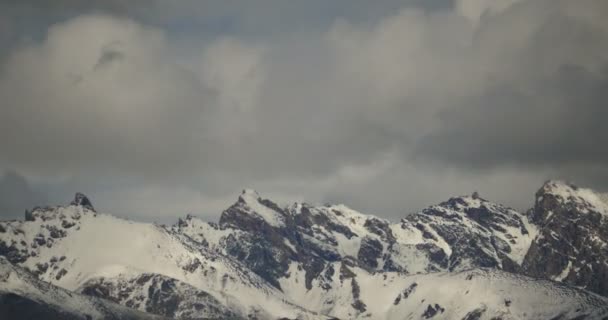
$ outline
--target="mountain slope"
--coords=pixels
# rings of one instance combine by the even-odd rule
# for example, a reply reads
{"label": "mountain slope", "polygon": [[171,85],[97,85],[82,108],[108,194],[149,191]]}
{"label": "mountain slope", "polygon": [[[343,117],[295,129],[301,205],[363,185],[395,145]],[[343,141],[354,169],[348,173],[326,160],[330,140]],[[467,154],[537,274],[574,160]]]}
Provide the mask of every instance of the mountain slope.
{"label": "mountain slope", "polygon": [[[145,274],[162,275],[165,284],[172,278],[180,288],[187,288],[203,295],[200,299],[203,305],[211,301],[216,301],[227,308],[221,308],[216,304],[207,306],[209,310],[232,310],[227,314],[219,314],[218,317],[231,317],[233,313],[243,317],[252,316],[261,318],[296,317],[314,316],[314,314],[297,306],[285,298],[282,293],[238,262],[228,257],[217,254],[198,245],[188,237],[152,224],[132,222],[104,214],[99,214],[89,208],[78,204],[65,207],[38,208],[28,213],[28,221],[13,221],[0,224],[2,228],[0,235],[0,249],[8,259],[30,270],[42,280],[70,290],[83,290],[96,278],[119,283],[124,279],[134,279]],[[139,309],[149,311],[145,304],[140,304]],[[152,295],[152,291],[146,291],[145,295]],[[145,301],[155,297],[146,296]],[[194,302],[191,307],[198,308]],[[114,298],[109,295],[103,297]]]}
{"label": "mountain slope", "polygon": [[209,223],[189,215],[169,227],[133,222],[97,212],[86,196],[78,193],[69,206],[38,208],[26,212],[26,221],[0,222],[0,255],[30,271],[32,277],[71,291],[109,300],[137,310],[177,319],[325,319],[333,317],[350,319],[606,319],[608,300],[578,287],[605,294],[606,224],[608,213],[599,194],[558,182],[549,182],[538,192],[535,208],[525,214],[486,200],[477,195],[456,197],[407,216],[397,223],[355,211],[343,205],[316,206],[304,203],[297,203],[284,207],[261,197],[253,190],[245,190],[234,204],[223,212],[218,223]]}
{"label": "mountain slope", "polygon": [[[242,260],[252,270],[281,290],[294,301],[303,301],[303,307],[323,313],[344,318],[362,317],[387,318],[387,311],[372,310],[369,303],[353,292],[379,293],[378,287],[362,287],[366,277],[378,274],[382,277],[410,277],[406,275],[442,271],[458,272],[472,268],[490,268],[520,273],[528,250],[536,240],[540,228],[524,214],[481,198],[477,195],[454,198],[406,217],[398,224],[357,212],[342,205],[316,207],[299,203],[283,208],[247,189],[236,203],[222,214],[219,225],[205,222],[190,216],[180,220],[173,230],[187,235],[202,246]],[[537,314],[539,320],[550,313],[557,317],[563,313],[563,319],[578,317],[565,311],[580,309],[578,302],[550,298],[540,303],[550,309]],[[555,285],[545,281],[542,293],[521,291],[522,296],[541,294],[549,298]],[[520,276],[505,286],[512,290],[519,288],[523,282],[534,280]],[[499,314],[503,308],[502,304],[486,305],[485,314]],[[535,309],[533,305],[522,299],[518,310]],[[528,318],[532,312],[523,311],[511,318]],[[462,303],[460,295],[453,295],[454,303]],[[600,299],[592,308],[606,304],[605,300]],[[450,283],[449,274],[441,278]],[[474,303],[482,303],[476,295]],[[464,284],[453,282],[460,287]],[[578,296],[573,293],[566,296]]]}
{"label": "mountain slope", "polygon": [[91,296],[103,298],[139,310],[172,318],[189,319],[246,319],[225,306],[211,295],[184,282],[158,274],[143,273],[130,275],[122,274],[116,277],[100,277],[90,279],[79,287],[78,292]]}
{"label": "mountain slope", "polygon": [[85,295],[77,294],[41,281],[25,270],[12,264],[3,257],[0,257],[0,318],[5,319],[95,319],[161,319],[161,317],[143,313],[110,302],[105,300]]}
{"label": "mountain slope", "polygon": [[332,283],[332,288],[324,288],[313,283],[313,290],[303,290],[300,284],[306,276],[295,267],[291,269],[290,276],[281,280],[281,284],[285,289],[286,293],[297,298],[307,308],[330,314],[342,319],[366,318],[377,319],[552,319],[603,319],[608,316],[608,299],[575,288],[571,288],[548,280],[538,280],[494,269],[479,269],[455,272],[444,272],[410,275],[405,275],[391,272],[371,274],[361,269],[338,264],[334,264],[325,281]]}

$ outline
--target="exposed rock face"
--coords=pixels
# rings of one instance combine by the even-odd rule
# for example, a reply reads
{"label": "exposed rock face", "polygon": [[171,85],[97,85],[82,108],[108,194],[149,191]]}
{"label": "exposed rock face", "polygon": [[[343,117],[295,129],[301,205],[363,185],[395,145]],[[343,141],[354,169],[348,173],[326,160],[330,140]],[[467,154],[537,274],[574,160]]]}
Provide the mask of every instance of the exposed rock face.
{"label": "exposed rock face", "polygon": [[75,198],[74,199],[70,204],[71,205],[77,206],[81,206],[85,208],[94,212],[95,212],[95,210],[91,202],[87,196],[79,192],[75,194]]}
{"label": "exposed rock face", "polygon": [[165,316],[172,319],[178,318],[185,319],[244,319],[223,305],[207,292],[195,288],[190,285],[162,275],[145,273],[132,277],[110,278],[101,278],[91,279],[82,285],[79,291],[84,294],[109,300],[144,312]]}
{"label": "exposed rock face", "polygon": [[426,309],[422,316],[425,319],[429,319],[434,317],[444,312],[446,310],[439,305],[438,304],[432,305],[429,304]]}
{"label": "exposed rock face", "polygon": [[523,265],[524,273],[532,276],[551,279],[586,289],[608,297],[608,207],[600,195],[590,190],[555,181],[549,181],[537,192],[535,206],[529,213],[531,220],[539,226],[539,235],[530,247]]}
{"label": "exposed rock face", "polygon": [[430,207],[403,219],[402,228],[411,230],[415,228],[421,231],[429,247],[443,251],[443,254],[429,254],[437,269],[460,270],[471,267],[489,267],[503,269],[507,271],[517,271],[522,262],[526,252],[535,235],[535,227],[528,223],[526,217],[512,209],[492,203],[477,196],[452,198],[438,205]]}
{"label": "exposed rock face", "polygon": [[235,229],[244,231],[243,233],[231,234],[225,239],[225,251],[230,255],[235,257],[246,264],[253,271],[275,286],[279,287],[277,279],[285,274],[288,268],[288,259],[295,259],[295,254],[286,243],[289,239],[294,237],[294,233],[288,233],[293,224],[285,212],[275,204],[267,200],[262,200],[254,190],[244,190],[237,202],[222,213],[219,224],[222,229]]}
{"label": "exposed rock face", "polygon": [[[297,264],[305,274],[305,290],[312,290],[317,285],[329,293],[336,285],[327,278],[327,270],[336,262],[374,272],[392,272],[411,273],[441,271],[456,271],[482,267],[500,269],[559,281],[564,279],[554,276],[561,274],[566,265],[554,249],[545,250],[555,261],[555,266],[545,266],[543,258],[534,262],[534,257],[544,256],[534,253],[542,247],[543,233],[560,232],[581,233],[558,228],[543,222],[547,215],[537,204],[533,214],[527,215],[483,199],[476,193],[472,196],[457,197],[405,217],[399,224],[359,213],[344,206],[313,206],[300,202],[283,209],[269,200],[261,199],[255,192],[253,197],[247,195],[241,196],[238,202],[223,213],[220,222],[220,229],[231,234],[219,241],[209,241],[211,247],[223,248],[226,253],[240,259],[254,271],[279,289],[283,278],[289,277],[291,264]],[[580,285],[585,282],[592,291],[603,293],[603,273],[585,278],[582,273],[571,284]],[[591,254],[600,252],[603,257],[607,256],[600,242],[580,248],[587,243],[578,240],[572,243],[579,253]],[[581,210],[587,209],[590,213],[589,226],[601,222],[600,216],[588,206],[573,205]],[[362,313],[364,303],[355,299],[352,303],[354,309]],[[481,308],[468,315],[472,319],[479,316],[485,311]],[[427,315],[442,313],[433,305]],[[550,206],[555,207],[556,203],[547,200],[539,206]],[[341,272],[347,269],[341,268],[340,279],[349,279]],[[561,247],[561,243],[557,242],[550,245]],[[237,228],[238,234],[229,231]]]}
{"label": "exposed rock face", "polygon": [[[278,279],[287,275],[290,263],[298,263],[306,270],[308,290],[312,280],[322,276],[321,272],[330,263],[345,260],[370,272],[389,271],[411,273],[447,270],[454,271],[474,267],[492,267],[514,272],[518,271],[528,248],[536,233],[536,227],[529,223],[526,216],[506,207],[492,203],[479,197],[458,197],[408,216],[398,223],[359,213],[342,205],[328,206],[312,206],[302,202],[283,208],[268,200],[261,199],[254,191],[245,191],[236,203],[222,213],[219,228],[227,231],[233,229],[241,232],[228,234],[221,242],[216,241],[216,247],[244,262],[248,267],[278,288]],[[194,229],[187,225],[197,219],[180,220],[178,227],[188,234]]]}
{"label": "exposed rock face", "polygon": [[375,239],[367,237],[364,237],[361,241],[360,249],[357,255],[358,260],[360,263],[361,267],[367,270],[373,271],[378,268],[378,259],[380,259],[382,255],[383,250],[383,246],[381,242]]}

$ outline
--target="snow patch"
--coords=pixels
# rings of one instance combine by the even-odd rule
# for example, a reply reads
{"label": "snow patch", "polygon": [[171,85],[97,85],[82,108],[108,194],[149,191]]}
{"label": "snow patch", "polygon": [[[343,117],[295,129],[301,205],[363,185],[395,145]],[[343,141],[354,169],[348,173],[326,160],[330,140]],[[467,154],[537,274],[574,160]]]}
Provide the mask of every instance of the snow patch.
{"label": "snow patch", "polygon": [[572,268],[572,262],[573,261],[569,260],[567,265],[561,273],[561,274],[555,277],[554,280],[560,282],[566,278],[570,272]]}

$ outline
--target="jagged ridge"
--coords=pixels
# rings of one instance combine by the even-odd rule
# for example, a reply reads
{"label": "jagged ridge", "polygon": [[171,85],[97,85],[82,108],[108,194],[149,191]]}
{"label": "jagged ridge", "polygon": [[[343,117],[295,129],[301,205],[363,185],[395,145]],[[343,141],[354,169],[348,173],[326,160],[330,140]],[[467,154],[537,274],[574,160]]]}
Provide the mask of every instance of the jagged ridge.
{"label": "jagged ridge", "polygon": [[[302,202],[282,207],[250,190],[245,190],[234,205],[223,212],[217,225],[188,215],[170,228],[126,221],[95,212],[90,200],[80,193],[69,207],[36,208],[26,214],[26,221],[0,222],[0,254],[32,271],[38,278],[74,290],[109,299],[141,310],[178,318],[214,317],[251,317],[266,319],[282,317],[315,319],[330,316],[393,319],[408,314],[410,318],[474,319],[491,315],[504,319],[561,317],[567,319],[585,316],[600,320],[607,300],[582,291],[545,282],[541,285],[527,277],[506,275],[499,270],[559,281],[605,294],[606,234],[607,209],[600,195],[561,182],[549,181],[539,190],[534,208],[525,214],[483,199],[477,195],[457,197],[407,216],[397,223],[357,212],[343,205],[314,206]],[[473,268],[483,268],[476,294],[459,291],[441,298],[427,288],[471,287],[459,279]],[[537,302],[544,306],[536,314],[530,311],[532,301],[538,294],[547,297]],[[523,300],[505,296],[500,292],[520,290]],[[413,305],[405,302],[406,296],[430,302]],[[94,249],[73,244],[89,243]],[[422,280],[406,284],[415,276]],[[503,283],[497,286],[496,277]]]}

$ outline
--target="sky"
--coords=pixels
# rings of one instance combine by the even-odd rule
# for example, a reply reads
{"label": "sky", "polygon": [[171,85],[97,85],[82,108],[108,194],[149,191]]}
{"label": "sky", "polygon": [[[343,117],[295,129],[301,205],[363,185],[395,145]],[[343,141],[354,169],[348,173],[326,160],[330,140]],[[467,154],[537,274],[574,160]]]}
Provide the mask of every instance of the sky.
{"label": "sky", "polygon": [[342,203],[361,211],[394,220],[450,197],[478,191],[482,197],[522,210],[533,207],[534,193],[547,179],[561,179],[602,191],[608,191],[608,29],[608,2],[604,0],[354,0],[154,1],[0,0],[0,219],[22,218],[24,209],[40,205],[68,203],[77,191],[87,194],[98,210],[143,221],[172,222],[190,212],[213,222],[248,187],[277,202]]}

